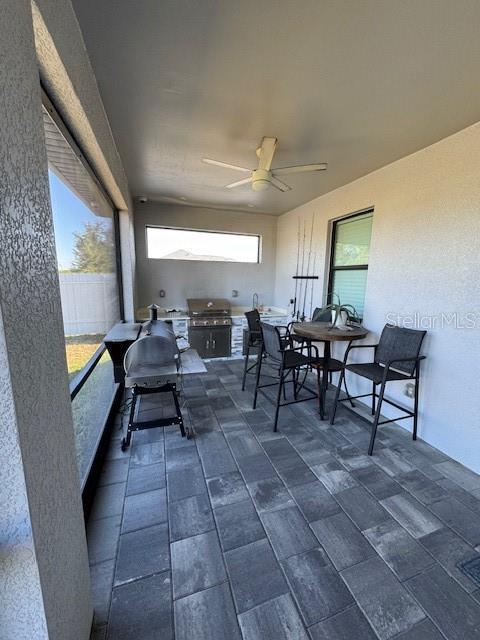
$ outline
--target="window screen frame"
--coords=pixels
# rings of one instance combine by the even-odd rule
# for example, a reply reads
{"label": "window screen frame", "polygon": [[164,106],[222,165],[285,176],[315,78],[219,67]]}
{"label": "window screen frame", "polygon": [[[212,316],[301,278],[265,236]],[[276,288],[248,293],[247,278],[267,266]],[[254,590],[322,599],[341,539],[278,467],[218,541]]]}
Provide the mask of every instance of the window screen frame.
{"label": "window screen frame", "polygon": [[[42,104],[68,144],[96,185],[112,209],[113,230],[116,264],[116,277],[119,308],[120,322],[125,322],[121,251],[119,217],[119,211],[85,156],[75,138],[67,126],[51,100],[44,86],[40,82],[41,98]],[[115,388],[105,420],[99,431],[98,437],[88,470],[81,482],[81,489],[84,517],[87,521],[95,497],[95,493],[114,429],[115,419],[121,403],[123,390],[123,385],[115,383]],[[81,370],[69,383],[70,399],[74,400],[94,371],[106,349],[105,344],[102,343]],[[46,144],[45,146],[45,160],[46,158]]]}
{"label": "window screen frame", "polygon": [[[335,303],[333,293],[333,284],[336,271],[367,271],[368,273],[369,264],[347,265],[335,266],[334,263],[337,231],[339,223],[344,223],[347,221],[352,221],[356,218],[363,217],[369,215],[373,220],[374,208],[369,206],[369,208],[350,214],[341,217],[331,221],[330,247],[329,262],[329,267],[327,285],[326,305]],[[360,320],[362,321],[364,317],[360,316]]]}
{"label": "window screen frame", "polygon": [[[249,264],[253,265],[262,263],[262,235],[255,233],[249,233],[221,230],[203,229],[165,225],[145,224],[145,255],[148,260],[155,260],[176,262],[209,263],[234,264],[240,264],[242,265]],[[202,260],[185,260],[173,258],[157,258],[148,256],[148,229],[161,229],[178,231],[204,233],[245,237],[252,237],[257,238],[257,258],[255,262],[240,261]]]}
{"label": "window screen frame", "polygon": [[[77,142],[55,107],[41,83],[41,97],[43,106],[82,165],[112,210],[113,232],[115,255],[116,277],[119,306],[119,312],[120,322],[125,322],[125,310],[123,285],[122,262],[120,235],[119,211],[85,156]],[[70,388],[72,393],[72,384]]]}

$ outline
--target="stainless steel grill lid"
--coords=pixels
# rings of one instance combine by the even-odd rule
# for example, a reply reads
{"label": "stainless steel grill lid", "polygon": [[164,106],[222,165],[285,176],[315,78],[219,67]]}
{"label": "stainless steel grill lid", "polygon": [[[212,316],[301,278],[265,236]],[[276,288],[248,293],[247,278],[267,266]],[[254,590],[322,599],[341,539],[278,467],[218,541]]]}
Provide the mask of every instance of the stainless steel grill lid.
{"label": "stainless steel grill lid", "polygon": [[125,377],[125,386],[130,387],[136,385],[149,386],[163,384],[169,381],[173,382],[176,378],[179,366],[179,351],[173,331],[164,322],[157,322],[155,328],[155,335],[148,335],[139,339],[130,346],[125,355],[124,361]]}
{"label": "stainless steel grill lid", "polygon": [[225,315],[230,315],[231,309],[230,303],[227,299],[207,298],[196,298],[194,299],[187,299],[187,303],[189,314],[190,316],[205,315],[209,316],[214,315],[220,316]]}

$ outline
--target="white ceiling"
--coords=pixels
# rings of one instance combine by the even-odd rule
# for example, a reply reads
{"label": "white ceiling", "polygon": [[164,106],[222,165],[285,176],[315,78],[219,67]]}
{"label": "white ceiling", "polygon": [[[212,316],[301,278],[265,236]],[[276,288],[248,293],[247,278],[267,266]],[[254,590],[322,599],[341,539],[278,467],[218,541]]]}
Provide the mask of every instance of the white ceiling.
{"label": "white ceiling", "polygon": [[[480,120],[480,0],[73,0],[103,99],[134,196],[145,195],[152,199],[186,199],[191,203],[280,214]],[[201,157],[205,156],[254,168],[256,162],[255,149],[263,135],[280,139],[273,166],[328,162],[327,172],[287,176],[293,191],[254,193],[249,186],[227,191],[223,186],[242,177],[234,171],[202,164]]]}

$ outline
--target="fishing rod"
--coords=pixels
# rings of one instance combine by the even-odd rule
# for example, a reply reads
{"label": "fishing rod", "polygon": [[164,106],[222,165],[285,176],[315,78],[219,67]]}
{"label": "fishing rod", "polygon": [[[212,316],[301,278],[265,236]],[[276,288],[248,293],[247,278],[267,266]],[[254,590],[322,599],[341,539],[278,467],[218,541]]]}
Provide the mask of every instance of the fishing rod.
{"label": "fishing rod", "polygon": [[299,263],[300,251],[300,218],[297,218],[297,258],[296,262],[295,281],[294,305],[293,307],[292,318],[295,317],[297,302],[298,276]]}
{"label": "fishing rod", "polygon": [[[303,219],[303,231],[302,254],[302,261],[300,281],[299,290],[299,299],[301,302],[302,295],[302,291],[304,275],[305,251],[306,229],[305,219]],[[297,312],[297,320],[299,319],[300,311],[298,307]]]}
{"label": "fishing rod", "polygon": [[305,312],[308,284],[310,265],[312,249],[313,234],[314,224],[314,215],[312,215],[312,220],[310,236],[309,249],[307,265],[306,282],[305,280],[304,294],[302,312],[302,317],[301,315],[302,323],[305,319]]}
{"label": "fishing rod", "polygon": [[[312,319],[313,299],[313,295],[315,280],[315,272],[317,256],[317,249],[315,248],[313,259],[312,274],[311,282],[310,303],[310,313],[309,315],[311,321]],[[316,219],[316,211],[313,215],[314,221],[315,223]],[[313,236],[313,231],[312,234]]]}
{"label": "fishing rod", "polygon": [[[311,321],[313,320],[312,316],[313,304],[313,292],[314,290],[315,278],[312,278],[311,283],[310,307],[310,314],[309,316]],[[312,267],[313,274],[315,274],[315,270],[317,257],[317,252],[316,250],[314,254],[313,265],[313,269]]]}

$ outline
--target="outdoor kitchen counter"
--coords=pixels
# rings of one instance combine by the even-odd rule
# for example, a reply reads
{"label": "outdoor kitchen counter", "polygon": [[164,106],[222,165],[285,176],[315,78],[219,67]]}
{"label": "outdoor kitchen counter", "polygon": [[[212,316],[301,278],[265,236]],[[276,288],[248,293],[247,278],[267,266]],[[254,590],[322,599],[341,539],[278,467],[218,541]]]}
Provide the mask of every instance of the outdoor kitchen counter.
{"label": "outdoor kitchen counter", "polygon": [[[245,312],[251,310],[251,307],[235,306],[231,308],[232,327],[231,328],[231,358],[237,358],[242,357],[244,349],[244,331],[247,327]],[[189,335],[189,316],[187,312],[183,310],[173,313],[166,313],[164,310],[158,309],[157,316],[159,320],[165,320],[171,323],[175,335],[183,337],[188,341]],[[261,320],[279,326],[283,326],[289,323],[290,317],[284,309],[280,309],[264,305],[265,311],[260,311]],[[144,321],[148,320],[150,316],[148,308],[144,307],[137,310],[136,317],[138,321]]]}
{"label": "outdoor kitchen counter", "polygon": [[[168,313],[158,308],[157,315],[158,319],[165,320],[185,320],[190,319],[187,310],[181,310],[177,312],[173,312]],[[137,320],[142,322],[150,319],[150,313],[148,307],[137,309],[136,316]]]}
{"label": "outdoor kitchen counter", "polygon": [[[260,311],[260,315],[262,318],[277,317],[287,317],[287,313],[284,309],[280,309],[275,307],[271,307],[268,305],[263,305],[264,309]],[[233,306],[231,312],[232,319],[234,317],[243,317],[245,312],[253,310],[252,308],[247,306],[243,307],[237,307]]]}
{"label": "outdoor kitchen counter", "polygon": [[[188,320],[189,318],[187,311],[181,310],[177,312],[169,313],[159,309],[157,313],[158,319],[167,320]],[[270,317],[285,317],[289,316],[285,310],[265,305],[266,309],[260,312],[261,317],[267,319]],[[232,307],[231,312],[231,317],[236,318],[243,317],[246,311],[251,310],[251,307],[244,306],[246,307]],[[149,309],[145,307],[137,310],[136,316],[137,320],[142,322],[150,319]]]}

